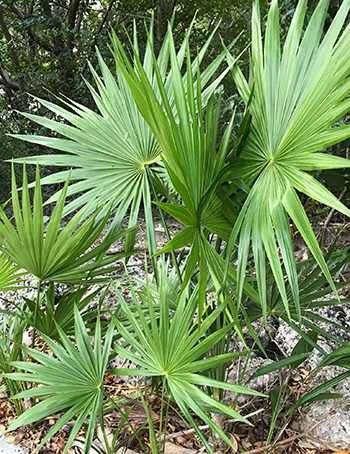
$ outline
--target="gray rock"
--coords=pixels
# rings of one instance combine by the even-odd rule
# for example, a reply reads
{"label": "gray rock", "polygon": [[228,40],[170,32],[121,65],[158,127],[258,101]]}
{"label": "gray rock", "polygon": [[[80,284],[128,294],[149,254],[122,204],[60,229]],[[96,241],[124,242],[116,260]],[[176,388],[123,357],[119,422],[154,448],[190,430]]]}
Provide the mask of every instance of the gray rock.
{"label": "gray rock", "polygon": [[27,449],[17,445],[9,444],[4,437],[0,435],[0,454],[27,454],[29,451]]}
{"label": "gray rock", "polygon": [[[343,394],[341,399],[316,402],[302,410],[300,415],[294,423],[294,428],[298,431],[306,434],[302,441],[302,446],[306,448],[327,449],[344,449],[350,447],[350,378],[336,386],[333,391]],[[343,371],[339,367],[330,366],[322,370],[315,379],[313,386],[317,386],[319,384],[334,377]]]}
{"label": "gray rock", "polygon": [[299,336],[287,323],[280,319],[278,329],[276,333],[274,341],[278,346],[283,353],[287,356],[291,354],[293,349],[299,340]]}
{"label": "gray rock", "polygon": [[[260,392],[270,392],[277,382],[280,373],[276,372],[257,377],[253,377],[256,370],[271,363],[271,360],[253,356],[248,361],[246,364],[236,362],[228,373],[228,382],[233,383],[242,383],[240,376],[241,373],[245,377],[249,378],[245,384],[249,387]],[[234,401],[241,405],[249,400],[251,396],[245,395],[238,395],[226,390],[225,395],[225,401],[230,402]]]}

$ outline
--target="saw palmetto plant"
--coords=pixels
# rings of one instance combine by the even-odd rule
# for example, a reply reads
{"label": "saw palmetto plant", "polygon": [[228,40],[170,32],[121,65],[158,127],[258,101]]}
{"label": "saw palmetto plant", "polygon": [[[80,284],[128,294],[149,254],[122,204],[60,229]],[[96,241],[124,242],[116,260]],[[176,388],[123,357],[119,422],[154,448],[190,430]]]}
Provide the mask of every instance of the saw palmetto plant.
{"label": "saw palmetto plant", "polygon": [[[189,423],[196,429],[206,447],[211,451],[192,414],[193,413],[201,419],[230,446],[232,442],[219,425],[214,422],[208,413],[209,410],[224,414],[236,421],[249,422],[238,411],[216,400],[202,389],[213,388],[225,390],[235,393],[262,396],[263,394],[244,386],[216,380],[209,377],[207,372],[240,356],[241,352],[230,352],[219,355],[211,355],[210,351],[231,329],[230,323],[209,335],[209,330],[223,311],[224,305],[220,306],[208,315],[198,324],[194,318],[198,303],[198,288],[188,295],[187,291],[176,298],[174,310],[170,304],[168,278],[164,272],[166,268],[160,274],[158,298],[151,290],[145,290],[141,304],[133,304],[134,311],[125,300],[120,299],[121,309],[129,325],[116,319],[115,324],[122,337],[115,347],[117,353],[136,364],[137,368],[115,369],[114,374],[120,375],[150,377],[158,380],[159,384],[164,387]],[[146,313],[141,307],[147,307]]]}
{"label": "saw palmetto plant", "polygon": [[[70,181],[67,194],[74,197],[65,207],[66,214],[84,206],[87,213],[94,212],[97,207],[103,207],[104,214],[108,213],[121,221],[128,211],[130,225],[136,224],[140,206],[143,205],[146,217],[149,247],[152,254],[155,250],[153,219],[151,209],[151,196],[154,186],[159,179],[159,167],[161,163],[161,151],[157,139],[140,113],[135,103],[123,73],[118,70],[115,76],[109,69],[98,51],[97,52],[101,76],[90,66],[96,88],[87,83],[98,111],[96,112],[71,100],[60,100],[62,105],[55,104],[39,99],[41,104],[59,118],[64,119],[66,123],[27,113],[23,114],[31,120],[53,131],[59,137],[46,137],[34,135],[15,135],[20,139],[55,149],[64,153],[31,157],[16,161],[69,168],[43,178],[42,184],[52,184]],[[170,87],[169,96],[173,96],[171,89],[174,77],[170,65],[170,50],[171,34],[166,36],[156,61],[153,60],[154,51],[153,32],[151,27],[142,64],[143,69],[147,73],[156,92],[158,92],[156,79],[159,77],[163,80],[165,88]],[[209,84],[211,77],[218,69],[225,58],[224,51],[200,74],[195,73],[195,81],[200,76],[200,83],[206,86],[208,96],[218,85]],[[183,68],[185,52],[190,36],[189,30],[176,55],[171,57],[176,59],[178,67]],[[214,34],[212,33],[193,63],[195,69],[206,55]],[[137,54],[139,45],[135,28],[133,47]],[[228,71],[226,67],[218,80],[218,84]],[[114,33],[112,39],[112,48],[116,45],[117,39]],[[156,73],[155,66],[161,68],[160,73]],[[59,191],[51,200],[58,199]]]}
{"label": "saw palmetto plant", "polygon": [[[227,159],[231,123],[226,129],[221,146],[216,143],[218,119],[214,92],[203,114],[200,85],[192,83],[191,71],[187,71],[187,78],[183,78],[175,58],[174,44],[171,40],[172,86],[176,109],[172,109],[160,78],[157,89],[162,93],[161,102],[140,62],[129,61],[122,46],[118,45],[117,58],[118,68],[122,71],[139,109],[157,137],[169,175],[182,198],[182,205],[178,207],[162,206],[187,227],[173,241],[168,247],[180,247],[193,242],[192,254],[199,249],[193,236],[201,226],[225,239],[230,225],[230,243],[232,247],[239,238],[238,254],[237,293],[238,305],[242,297],[250,247],[253,252],[257,283],[262,307],[267,314],[266,257],[272,271],[288,314],[290,302],[286,292],[285,274],[292,289],[292,301],[298,312],[299,303],[298,282],[289,223],[290,217],[333,288],[332,279],[312,228],[299,197],[300,192],[349,216],[350,210],[311,175],[309,171],[350,167],[350,160],[324,153],[326,148],[350,137],[350,126],[340,123],[348,109],[349,59],[346,50],[349,44],[349,27],[343,28],[350,6],[349,1],[344,1],[326,34],[322,35],[329,1],[320,1],[305,31],[303,27],[307,3],[303,0],[299,2],[284,42],[281,42],[278,2],[274,0],[270,7],[264,37],[261,28],[259,2],[255,2],[253,8],[250,76],[248,80],[227,51],[229,65],[233,67],[234,79],[239,92],[247,107],[249,126],[237,153],[230,153]],[[244,189],[251,186],[238,217],[230,207],[229,199],[220,194],[219,185],[236,179],[244,183]]]}
{"label": "saw palmetto plant", "polygon": [[171,27],[168,28],[171,79],[161,77],[162,67],[153,55],[153,63],[157,84],[155,88],[149,75],[145,70],[135,50],[135,58],[131,61],[120,41],[116,40],[115,53],[117,67],[122,73],[129,86],[137,106],[153,132],[161,148],[163,161],[174,188],[181,199],[181,203],[158,203],[162,210],[169,214],[182,224],[184,228],[157,253],[166,253],[190,245],[191,251],[187,258],[183,282],[185,287],[199,266],[200,291],[199,308],[201,314],[203,308],[207,283],[209,274],[214,278],[217,254],[208,241],[212,234],[227,240],[231,232],[234,207],[219,185],[221,176],[225,168],[226,158],[230,148],[234,113],[224,134],[220,136],[219,120],[220,116],[220,93],[211,88],[219,86],[221,75],[213,79],[210,90],[202,83],[207,77],[196,77],[200,72],[199,61],[192,62],[188,42],[184,52],[186,70],[183,76],[178,60]]}
{"label": "saw palmetto plant", "polygon": [[[122,415],[136,435],[127,446],[133,448],[137,436],[143,449],[158,454],[167,439],[168,415],[192,427],[208,452],[214,452],[219,438],[233,447],[226,418],[234,425],[251,423],[262,394],[249,388],[241,362],[260,356],[279,360],[255,370],[255,377],[287,367],[297,368],[316,348],[324,358],[320,365],[334,364],[349,369],[348,328],[332,318],[331,308],[348,303],[346,268],[349,264],[349,249],[324,254],[306,210],[304,201],[321,203],[335,211],[349,217],[350,210],[318,180],[320,171],[350,167],[350,160],[331,153],[331,147],[350,138],[350,126],[345,118],[350,109],[350,25],[346,24],[350,9],[350,0],[344,0],[332,20],[327,16],[329,0],[320,0],[313,13],[307,15],[307,0],[299,0],[288,27],[281,26],[278,0],[271,0],[265,26],[261,22],[260,1],[253,1],[250,60],[241,65],[242,57],[235,50],[235,41],[212,56],[215,29],[201,48],[194,50],[192,23],[183,40],[176,42],[177,31],[170,22],[161,47],[154,43],[153,26],[146,28],[146,41],[142,43],[136,31],[126,45],[112,32],[110,50],[115,66],[112,71],[97,50],[98,69],[89,64],[92,82],[86,82],[95,104],[94,110],[65,97],[55,103],[38,100],[49,112],[47,117],[26,112],[24,116],[50,131],[50,136],[16,135],[19,139],[54,149],[54,154],[28,157],[13,162],[37,165],[35,182],[29,183],[25,166],[21,185],[17,184],[13,167],[11,203],[0,208],[0,292],[16,289],[22,272],[33,275],[38,282],[36,298],[26,297],[1,311],[16,321],[10,331],[16,334],[0,351],[2,372],[9,392],[21,413],[23,399],[31,399],[31,405],[9,425],[10,430],[54,416],[57,420],[44,437],[39,448],[68,424],[71,428],[65,448],[67,453],[76,437],[86,431],[86,453],[100,427],[107,447],[109,435],[104,425],[111,408],[116,408],[115,393],[125,393],[120,376],[142,377],[125,400],[143,407],[142,423],[135,425]],[[348,371],[290,402],[287,377],[273,395],[268,445],[284,412],[287,393],[291,409],[337,395],[328,390],[349,375]],[[287,324],[301,337],[289,358],[269,346],[260,331],[276,323]],[[126,271],[133,253],[137,263],[140,255],[131,249],[141,210],[146,223],[145,270],[140,283]],[[227,393],[252,395],[246,408],[225,404]],[[154,213],[157,208],[167,242],[157,250]],[[311,252],[307,260],[298,260],[293,247],[298,234]],[[116,241],[126,237],[126,252],[110,252]],[[41,193],[45,184],[58,189],[46,202]],[[239,93],[225,100],[224,79]],[[40,178],[40,164],[60,169]],[[175,219],[174,234],[167,223],[167,215]],[[21,345],[25,336],[31,338],[31,349]],[[16,345],[16,357],[8,355],[9,345]]]}

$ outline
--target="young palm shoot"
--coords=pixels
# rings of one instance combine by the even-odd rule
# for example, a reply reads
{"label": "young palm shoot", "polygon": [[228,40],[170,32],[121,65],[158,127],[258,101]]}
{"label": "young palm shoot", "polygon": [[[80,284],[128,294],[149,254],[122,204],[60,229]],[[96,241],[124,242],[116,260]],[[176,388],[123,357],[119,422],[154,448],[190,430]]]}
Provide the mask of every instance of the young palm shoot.
{"label": "young palm shoot", "polygon": [[122,253],[107,254],[109,247],[118,239],[124,235],[125,231],[115,228],[111,229],[102,242],[96,246],[96,241],[101,235],[106,224],[107,218],[97,223],[95,215],[84,220],[82,211],[77,212],[63,227],[62,222],[64,206],[66,201],[67,183],[53,210],[48,222],[45,221],[39,171],[37,167],[33,199],[32,204],[25,168],[23,168],[23,181],[21,190],[17,189],[16,179],[13,170],[12,181],[12,200],[13,222],[0,207],[0,249],[20,268],[37,277],[40,283],[45,282],[55,282],[80,285],[90,283],[105,282],[116,268],[115,262],[126,255]]}
{"label": "young palm shoot", "polygon": [[164,80],[162,67],[153,54],[153,64],[157,85],[144,68],[135,48],[133,62],[129,59],[121,43],[116,41],[115,51],[117,66],[128,84],[137,107],[149,125],[159,144],[165,165],[173,186],[181,198],[181,204],[160,203],[161,208],[180,222],[184,227],[159,253],[169,252],[190,245],[191,251],[188,258],[184,276],[184,288],[197,269],[200,268],[200,317],[203,310],[205,288],[214,264],[207,262],[205,250],[209,235],[213,234],[227,239],[232,227],[233,215],[229,202],[224,203],[217,193],[221,190],[219,185],[221,173],[225,165],[226,155],[229,147],[234,115],[221,140],[219,136],[220,101],[218,89],[227,70],[211,80],[210,84],[206,86],[207,81],[200,69],[200,59],[191,60],[188,36],[186,37],[183,51],[187,69],[184,74],[178,60],[171,27],[167,32],[170,61],[168,77]]}

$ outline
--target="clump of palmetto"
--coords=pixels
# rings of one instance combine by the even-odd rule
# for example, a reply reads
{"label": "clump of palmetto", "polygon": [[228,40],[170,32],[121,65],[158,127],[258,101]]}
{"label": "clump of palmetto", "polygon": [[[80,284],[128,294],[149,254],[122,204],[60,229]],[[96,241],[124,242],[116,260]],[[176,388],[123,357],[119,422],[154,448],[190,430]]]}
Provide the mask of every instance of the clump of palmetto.
{"label": "clump of palmetto", "polygon": [[[343,287],[332,280],[349,261],[349,250],[324,257],[298,194],[302,193],[349,216],[350,210],[311,175],[312,171],[350,167],[350,160],[325,152],[329,147],[350,137],[350,126],[341,121],[350,108],[350,25],[344,26],[350,7],[350,1],[344,0],[326,34],[322,34],[329,1],[320,0],[305,29],[306,0],[300,0],[282,43],[277,0],[272,1],[263,34],[258,0],[253,5],[251,56],[249,78],[245,77],[234,56],[234,45],[226,48],[203,69],[215,30],[194,59],[190,52],[190,29],[177,49],[170,24],[160,52],[156,57],[151,29],[143,58],[140,53],[135,29],[131,59],[114,33],[111,38],[117,74],[111,72],[98,52],[100,75],[90,66],[97,89],[89,85],[98,112],[71,101],[62,100],[63,106],[40,100],[44,106],[65,122],[30,114],[23,114],[57,134],[53,137],[20,134],[20,139],[55,149],[61,153],[37,156],[16,161],[64,168],[41,179],[38,167],[32,190],[24,169],[21,189],[12,176],[12,207],[0,208],[0,291],[17,289],[24,271],[37,277],[38,285],[35,301],[27,298],[15,311],[7,311],[9,336],[5,348],[0,348],[0,368],[19,415],[10,425],[10,430],[58,414],[58,420],[44,437],[41,446],[68,423],[72,423],[65,453],[82,429],[86,427],[85,453],[90,449],[98,427],[102,430],[107,452],[113,452],[116,440],[110,445],[104,419],[112,407],[105,383],[106,373],[140,376],[154,385],[146,389],[162,395],[162,412],[158,438],[144,393],[141,398],[147,412],[150,450],[155,453],[162,449],[166,414],[174,407],[196,431],[209,453],[213,449],[199,427],[199,420],[228,444],[233,442],[210,413],[220,413],[238,422],[249,422],[246,416],[216,399],[223,391],[260,395],[239,383],[226,383],[227,368],[243,351],[231,353],[232,339],[239,339],[247,354],[257,352],[268,355],[252,322],[272,316],[282,318],[302,337],[291,355],[255,372],[257,376],[285,367],[295,368],[316,348],[323,352],[319,338],[338,343],[342,340],[318,324],[333,324],[316,312],[319,308],[341,303],[333,293]],[[119,227],[127,216],[129,228],[137,224],[141,205],[145,216],[148,246],[155,283],[145,283],[141,297],[133,290],[128,302],[118,296],[115,307],[104,309],[103,299],[120,260],[131,256],[136,232]],[[228,124],[221,127],[222,80],[230,73],[246,107],[240,126],[233,112]],[[165,213],[178,221],[183,228],[156,252],[152,206],[159,208],[166,233]],[[308,392],[290,406],[289,415],[300,405],[335,396],[327,390],[349,375],[349,370]],[[302,264],[296,262],[291,232],[291,220],[314,257]],[[288,387],[283,385],[272,396],[272,421],[267,441],[271,441]],[[348,344],[344,344],[321,361],[320,366],[333,364],[350,369]],[[65,183],[46,203],[55,203],[50,219],[45,219],[41,185]],[[24,332],[32,327],[39,333],[48,351],[22,347]],[[155,259],[170,253],[176,274],[176,284],[165,275],[171,271]],[[116,354],[131,361],[135,367],[112,369],[108,363]],[[118,238],[125,238],[125,251],[113,255],[109,249]],[[30,398],[34,405],[22,414],[22,399]],[[102,242],[97,242],[111,217],[112,225]],[[169,181],[175,197],[160,201],[160,195],[168,194]],[[67,287],[62,295],[56,295],[56,285],[64,283]],[[254,344],[249,350],[247,335]],[[237,127],[236,142],[231,131]],[[94,307],[96,295],[103,295]]]}

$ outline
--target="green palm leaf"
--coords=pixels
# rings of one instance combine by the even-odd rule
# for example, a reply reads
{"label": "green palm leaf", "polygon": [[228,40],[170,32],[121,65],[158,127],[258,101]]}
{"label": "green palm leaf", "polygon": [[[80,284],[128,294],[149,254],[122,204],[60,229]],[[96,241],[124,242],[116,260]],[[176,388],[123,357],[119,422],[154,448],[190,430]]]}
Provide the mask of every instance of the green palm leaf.
{"label": "green palm leaf", "polygon": [[[269,11],[264,40],[261,33],[259,2],[254,3],[252,23],[252,40],[251,77],[248,82],[237,65],[233,71],[236,84],[242,97],[247,104],[251,117],[250,131],[231,176],[244,177],[252,186],[249,194],[234,227],[231,238],[232,243],[239,237],[238,263],[239,275],[238,297],[241,296],[250,244],[253,252],[262,304],[265,314],[267,309],[266,290],[266,256],[270,265],[286,310],[289,314],[289,299],[286,291],[284,273],[290,283],[294,305],[300,317],[298,282],[288,217],[293,221],[322,271],[335,290],[334,284],[310,223],[296,192],[300,192],[349,216],[350,210],[312,176],[308,172],[318,170],[350,167],[350,160],[324,153],[325,149],[350,137],[350,126],[342,123],[343,116],[350,110],[349,90],[350,84],[350,26],[343,28],[350,6],[350,0],[344,1],[326,34],[322,36],[329,0],[320,1],[305,31],[303,27],[307,4],[307,0],[300,0],[283,45],[281,46],[278,1],[273,0]],[[280,250],[281,260],[277,257]]]}
{"label": "green palm leaf", "polygon": [[[47,289],[40,296],[40,300],[25,298],[25,307],[28,311],[28,320],[29,324],[42,334],[46,335],[55,340],[60,338],[57,326],[68,335],[74,334],[74,317],[75,307],[77,307],[86,325],[90,326],[95,321],[97,314],[102,311],[92,304],[100,294],[101,288],[91,291],[87,290],[85,286],[73,290],[69,289],[58,296],[54,283],[50,283]],[[100,296],[101,303],[103,296]],[[38,304],[40,308],[38,311]]]}
{"label": "green palm leaf", "polygon": [[[271,292],[275,301],[272,310],[274,314],[283,318],[297,333],[303,337],[308,338],[307,332],[311,330],[331,344],[338,344],[346,339],[348,335],[347,327],[343,325],[333,317],[322,314],[319,310],[337,308],[349,304],[349,298],[340,298],[340,300],[332,296],[332,288],[313,259],[310,259],[299,264],[297,266],[299,282],[300,310],[301,314],[300,320],[296,321],[296,314],[291,313],[293,320],[288,320],[283,309],[282,301],[277,292]],[[350,261],[350,249],[346,248],[341,250],[330,253],[325,256],[326,263],[332,275],[339,277]],[[336,289],[340,291],[348,287],[348,283],[341,280],[335,284]],[[287,293],[290,294],[290,290],[287,286]]]}
{"label": "green palm leaf", "polygon": [[[113,372],[118,375],[125,375],[151,377],[158,377],[166,386],[168,391],[182,412],[185,418],[198,430],[197,424],[191,415],[195,414],[230,445],[230,441],[223,431],[211,418],[208,413],[209,409],[215,412],[222,413],[238,421],[248,422],[237,411],[217,401],[203,390],[207,388],[218,388],[240,393],[256,395],[260,394],[246,387],[214,380],[207,376],[205,372],[233,360],[242,353],[228,353],[210,357],[210,351],[232,328],[231,323],[209,335],[209,329],[217,319],[224,309],[224,304],[205,317],[200,325],[196,324],[194,316],[198,302],[198,290],[187,297],[187,291],[177,297],[175,311],[169,305],[167,276],[160,272],[159,289],[159,296],[155,297],[153,292],[147,292],[142,305],[134,303],[132,311],[130,305],[121,298],[120,304],[125,317],[128,323],[127,327],[119,320],[114,321],[123,339],[115,346],[117,353],[131,361],[139,367],[134,369],[117,369]],[[147,311],[142,310],[143,305],[147,306]],[[208,447],[203,435],[199,434]]]}
{"label": "green palm leaf", "polygon": [[58,326],[62,346],[44,335],[44,339],[54,355],[45,354],[32,349],[26,349],[27,352],[36,362],[25,362],[17,361],[12,363],[13,366],[24,371],[6,374],[6,377],[16,381],[22,381],[40,385],[26,390],[18,394],[16,398],[40,398],[41,401],[11,422],[8,431],[14,430],[19,427],[33,423],[49,416],[64,412],[40,443],[40,448],[68,422],[75,421],[63,452],[66,453],[84,424],[88,423],[85,448],[83,452],[88,453],[92,442],[97,420],[101,413],[104,394],[103,387],[104,374],[107,366],[114,329],[111,323],[102,346],[100,321],[98,320],[96,325],[94,345],[91,343],[82,319],[77,308],[75,308],[75,338],[73,343]]}
{"label": "green palm leaf", "polygon": [[[82,221],[85,213],[81,210],[77,213],[62,227],[61,226],[67,190],[67,183],[61,194],[47,224],[45,221],[41,189],[39,168],[37,168],[35,185],[32,206],[26,171],[24,167],[23,172],[23,182],[21,192],[17,187],[15,174],[13,168],[12,183],[12,207],[14,223],[1,208],[0,211],[0,235],[1,241],[0,248],[16,265],[37,277],[40,281],[49,281],[74,284],[105,281],[108,276],[116,267],[115,261],[125,256],[124,252],[107,255],[108,250],[112,243],[126,233],[113,227],[101,243],[96,246],[95,241],[100,237],[108,218],[96,223],[96,214]],[[22,196],[20,201],[20,191]]]}

